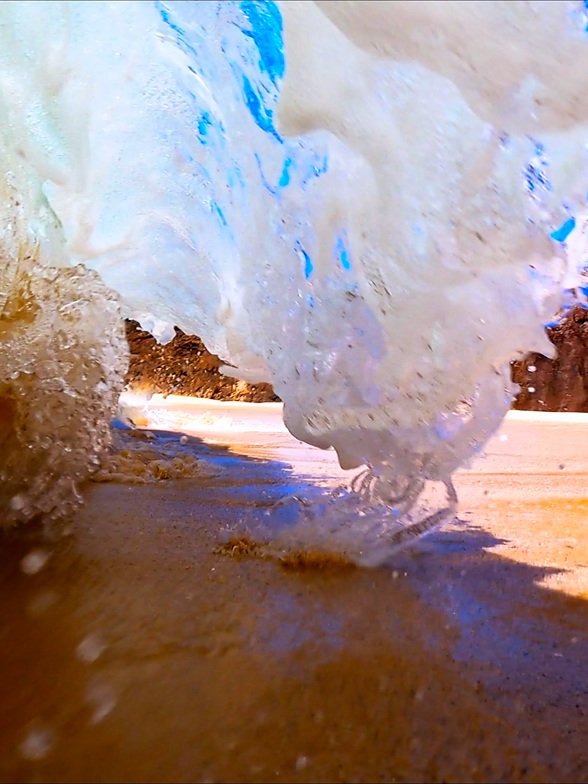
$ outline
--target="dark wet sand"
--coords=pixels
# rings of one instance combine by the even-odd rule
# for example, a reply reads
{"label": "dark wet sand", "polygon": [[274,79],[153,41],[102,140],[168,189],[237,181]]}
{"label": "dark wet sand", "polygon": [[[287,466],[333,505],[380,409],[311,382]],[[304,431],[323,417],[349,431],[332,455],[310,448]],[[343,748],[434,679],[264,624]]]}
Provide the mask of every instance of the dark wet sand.
{"label": "dark wet sand", "polygon": [[[242,434],[233,450],[192,442],[219,470],[203,480],[140,486],[93,484],[72,536],[50,546],[30,527],[0,542],[0,781],[587,781],[588,769],[588,424],[513,422],[504,425],[508,440],[494,439],[487,460],[459,477],[462,520],[433,535],[380,569],[287,570],[277,562],[218,554],[219,530],[306,482],[283,462],[267,462],[268,456],[290,461],[300,447],[277,432],[263,435],[264,448]],[[315,460],[318,474],[336,476],[330,457],[312,449],[299,451],[306,471]],[[52,555],[36,575],[23,573],[20,562],[37,547]]]}

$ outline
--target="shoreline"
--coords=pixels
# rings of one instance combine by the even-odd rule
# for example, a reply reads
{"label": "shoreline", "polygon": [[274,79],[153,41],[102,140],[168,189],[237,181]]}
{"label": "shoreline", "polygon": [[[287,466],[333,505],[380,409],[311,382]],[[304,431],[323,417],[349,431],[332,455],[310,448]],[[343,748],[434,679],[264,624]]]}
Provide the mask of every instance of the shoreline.
{"label": "shoreline", "polygon": [[[274,422],[280,411],[267,408],[267,429],[252,440],[241,404],[212,405],[218,415],[240,414],[242,428],[189,434],[187,446],[207,470],[188,479],[145,484],[92,484],[70,536],[50,544],[32,526],[6,535],[0,560],[0,597],[3,643],[0,647],[0,781],[488,781],[570,781],[588,778],[585,739],[588,728],[588,576],[587,497],[586,425],[559,420],[540,423],[510,416],[488,447],[486,458],[458,475],[459,519],[396,555],[379,569],[285,569],[278,561],[218,553],[223,532],[284,495],[341,478],[334,454],[301,445]],[[178,441],[179,433],[154,431],[154,442]],[[36,572],[22,570],[43,552],[48,557]]]}

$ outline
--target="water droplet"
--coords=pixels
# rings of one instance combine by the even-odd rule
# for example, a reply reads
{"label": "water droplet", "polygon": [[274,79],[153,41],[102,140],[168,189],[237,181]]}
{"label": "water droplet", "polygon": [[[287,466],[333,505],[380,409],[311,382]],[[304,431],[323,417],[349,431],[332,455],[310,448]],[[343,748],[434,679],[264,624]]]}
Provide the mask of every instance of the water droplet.
{"label": "water droplet", "polygon": [[117,699],[114,690],[110,684],[99,678],[92,680],[86,692],[86,700],[93,708],[93,713],[89,723],[96,724],[100,722],[113,710],[116,705]]}
{"label": "water droplet", "polygon": [[188,438],[186,435],[182,435],[179,440],[180,440],[180,444],[184,445],[187,444],[189,439]]}
{"label": "water droplet", "polygon": [[502,434],[501,436],[500,434],[499,440],[504,442],[508,440],[508,435],[506,434]]}
{"label": "water droplet", "polygon": [[101,636],[97,633],[93,633],[86,636],[79,644],[76,649],[77,656],[82,661],[89,663],[95,662],[105,650],[106,645]]}
{"label": "water droplet", "polygon": [[536,372],[537,369],[535,365],[531,365],[527,367],[528,372],[532,373]]}
{"label": "water droplet", "polygon": [[55,740],[53,733],[49,728],[39,724],[35,724],[35,726],[31,727],[19,747],[19,751],[22,757],[28,760],[39,760],[45,758],[52,748],[54,744]]}
{"label": "water droplet", "polygon": [[40,548],[35,548],[28,553],[21,561],[20,566],[22,572],[28,575],[32,575],[38,573],[46,564],[50,556],[49,552]]}
{"label": "water droplet", "polygon": [[18,511],[22,510],[26,503],[26,498],[23,494],[18,494],[12,497],[10,502],[10,506],[13,510]]}
{"label": "water droplet", "polygon": [[296,760],[295,766],[297,771],[301,771],[305,769],[307,767],[308,763],[308,759],[305,755],[300,755]]}
{"label": "water droplet", "polygon": [[530,393],[534,393],[536,391],[535,387],[530,386],[529,388],[528,386],[528,392]]}

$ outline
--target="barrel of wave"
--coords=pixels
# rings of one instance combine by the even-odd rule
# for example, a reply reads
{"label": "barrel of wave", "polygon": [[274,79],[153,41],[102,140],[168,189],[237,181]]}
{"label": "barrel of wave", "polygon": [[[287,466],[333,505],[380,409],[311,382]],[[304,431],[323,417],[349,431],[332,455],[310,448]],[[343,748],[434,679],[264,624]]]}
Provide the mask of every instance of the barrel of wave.
{"label": "barrel of wave", "polygon": [[96,273],[83,267],[50,266],[61,261],[60,230],[48,208],[41,200],[35,211],[21,189],[15,190],[5,183],[1,245],[0,286],[0,525],[9,526],[41,516],[45,522],[66,519],[81,501],[79,486],[99,466],[99,456],[110,440],[109,424],[117,404],[128,359],[123,322],[116,297],[100,280]]}

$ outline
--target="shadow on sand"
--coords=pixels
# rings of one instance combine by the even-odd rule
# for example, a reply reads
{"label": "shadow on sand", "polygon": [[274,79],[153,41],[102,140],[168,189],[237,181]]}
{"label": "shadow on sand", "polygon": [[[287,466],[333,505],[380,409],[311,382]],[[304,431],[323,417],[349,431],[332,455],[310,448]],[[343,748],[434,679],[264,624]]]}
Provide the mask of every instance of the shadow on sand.
{"label": "shadow on sand", "polygon": [[[137,485],[99,483],[88,488],[86,505],[76,517],[72,536],[48,542],[40,525],[5,533],[0,547],[0,781],[588,781],[588,603],[538,585],[554,569],[522,564],[491,552],[501,541],[474,525],[455,525],[432,534],[376,570],[283,569],[277,561],[218,554],[220,534],[289,493],[312,492],[313,484],[293,474],[288,464],[251,458],[191,437],[187,446],[208,470],[182,481]],[[31,554],[47,561],[37,572],[30,574]],[[177,433],[158,433],[157,443],[179,439]]]}

